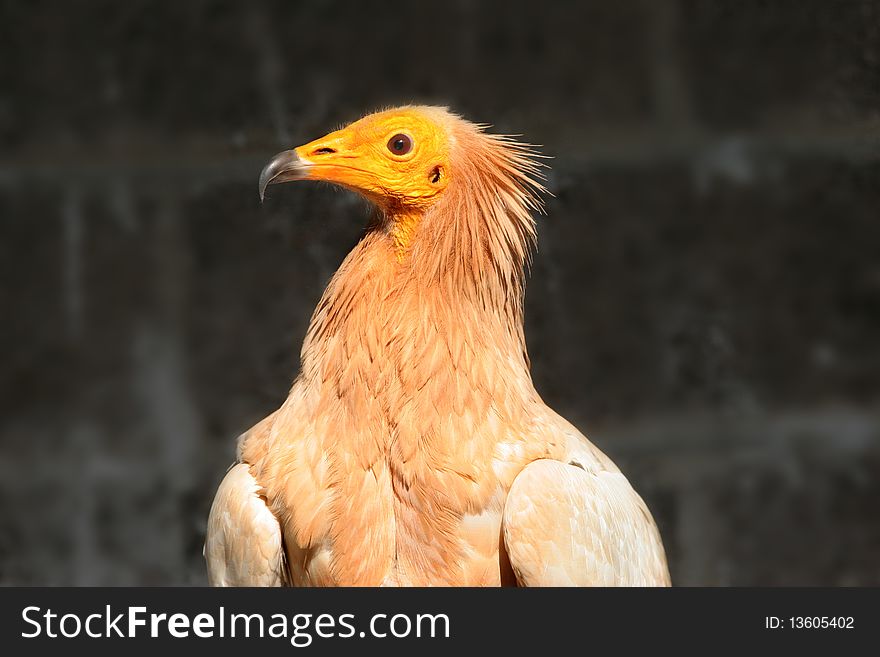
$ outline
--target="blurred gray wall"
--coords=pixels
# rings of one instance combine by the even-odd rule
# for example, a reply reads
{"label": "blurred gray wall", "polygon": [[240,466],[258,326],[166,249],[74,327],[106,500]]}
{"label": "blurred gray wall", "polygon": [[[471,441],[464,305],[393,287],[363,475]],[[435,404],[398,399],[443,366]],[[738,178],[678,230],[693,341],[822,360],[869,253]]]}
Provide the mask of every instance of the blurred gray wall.
{"label": "blurred gray wall", "polygon": [[543,397],[615,459],[647,500],[661,526],[675,582],[683,585],[880,584],[880,3],[871,1],[469,2],[442,3],[0,2],[0,500],[0,584],[205,584],[201,549],[210,497],[234,454],[235,436],[280,405],[298,366],[298,353],[309,315],[331,273],[362,233],[367,208],[347,193],[308,184],[274,189],[262,208],[257,200],[256,178],[269,155],[307,141],[374,108],[411,101],[440,102],[501,132],[519,133],[551,155],[549,215],[539,220],[539,244],[527,296],[527,331],[536,384]]}

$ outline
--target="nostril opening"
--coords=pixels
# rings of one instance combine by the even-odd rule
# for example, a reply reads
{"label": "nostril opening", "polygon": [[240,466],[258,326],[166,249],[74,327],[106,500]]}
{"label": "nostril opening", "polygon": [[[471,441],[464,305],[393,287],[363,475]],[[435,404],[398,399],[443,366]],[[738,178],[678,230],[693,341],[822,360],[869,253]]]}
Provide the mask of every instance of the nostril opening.
{"label": "nostril opening", "polygon": [[313,155],[322,154],[331,154],[336,153],[336,150],[332,148],[328,147],[322,147],[313,151]]}

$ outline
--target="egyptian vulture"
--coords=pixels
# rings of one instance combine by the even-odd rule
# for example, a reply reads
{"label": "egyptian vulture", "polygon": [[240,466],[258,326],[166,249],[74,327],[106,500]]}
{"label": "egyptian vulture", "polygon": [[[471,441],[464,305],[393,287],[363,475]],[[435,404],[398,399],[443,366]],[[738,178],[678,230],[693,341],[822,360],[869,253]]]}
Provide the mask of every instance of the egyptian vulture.
{"label": "egyptian vulture", "polygon": [[304,180],[327,181],[362,194],[376,208],[369,228],[330,281],[312,317],[301,353],[301,370],[282,406],[239,438],[237,460],[218,487],[209,518],[205,550],[210,584],[225,586],[451,586],[668,585],[670,581],[660,536],[648,508],[615,465],[574,427],[542,402],[532,383],[523,327],[524,271],[537,235],[531,212],[542,209],[540,164],[533,149],[509,137],[491,134],[441,107],[409,106],[369,115],[320,139],[273,157],[260,176],[260,196],[270,184]]}

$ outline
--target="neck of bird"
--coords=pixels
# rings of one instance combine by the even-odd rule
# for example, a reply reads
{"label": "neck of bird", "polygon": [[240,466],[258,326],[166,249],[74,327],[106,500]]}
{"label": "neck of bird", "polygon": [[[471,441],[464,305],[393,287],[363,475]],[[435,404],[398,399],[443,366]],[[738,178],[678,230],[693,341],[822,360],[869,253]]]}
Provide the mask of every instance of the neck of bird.
{"label": "neck of bird", "polygon": [[464,390],[478,388],[489,394],[497,387],[507,385],[511,379],[530,381],[523,331],[523,264],[512,254],[498,251],[484,218],[458,216],[439,210],[421,215],[384,213],[344,261],[329,284],[313,316],[302,351],[302,379],[321,390],[333,390],[338,398],[393,399],[399,404],[414,396],[430,398],[435,407],[444,404],[460,408],[468,394]]}

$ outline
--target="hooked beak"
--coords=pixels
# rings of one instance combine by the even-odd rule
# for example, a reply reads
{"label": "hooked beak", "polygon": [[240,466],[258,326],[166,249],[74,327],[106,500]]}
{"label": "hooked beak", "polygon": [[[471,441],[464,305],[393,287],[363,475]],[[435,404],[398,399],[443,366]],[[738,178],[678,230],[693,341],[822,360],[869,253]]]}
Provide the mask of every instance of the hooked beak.
{"label": "hooked beak", "polygon": [[289,150],[276,154],[263,169],[259,179],[259,193],[261,202],[263,201],[266,189],[269,185],[274,184],[305,179],[309,177],[310,163],[301,159],[295,150]]}

